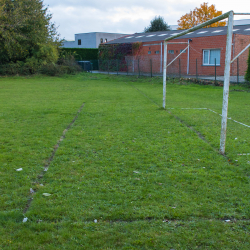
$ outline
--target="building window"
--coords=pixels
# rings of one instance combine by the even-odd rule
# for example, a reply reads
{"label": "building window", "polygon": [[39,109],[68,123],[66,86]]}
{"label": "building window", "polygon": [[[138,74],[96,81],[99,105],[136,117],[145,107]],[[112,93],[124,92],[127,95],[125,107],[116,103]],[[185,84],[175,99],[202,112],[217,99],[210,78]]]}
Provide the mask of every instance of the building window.
{"label": "building window", "polygon": [[170,54],[174,54],[174,50],[168,50],[169,55]]}
{"label": "building window", "polygon": [[215,58],[216,60],[216,65],[220,65],[220,49],[213,49],[211,50],[203,50],[203,65],[215,65]]}
{"label": "building window", "polygon": [[105,43],[108,41],[106,37],[105,39]]}
{"label": "building window", "polygon": [[180,52],[181,53],[186,53],[186,50],[181,49]]}
{"label": "building window", "polygon": [[100,41],[100,43],[103,43],[103,38],[101,38]]}
{"label": "building window", "polygon": [[160,52],[159,51],[155,51],[155,54],[159,54]]}
{"label": "building window", "polygon": [[151,54],[151,51],[148,51],[148,54]]}
{"label": "building window", "polygon": [[78,45],[81,45],[81,39],[78,39]]}

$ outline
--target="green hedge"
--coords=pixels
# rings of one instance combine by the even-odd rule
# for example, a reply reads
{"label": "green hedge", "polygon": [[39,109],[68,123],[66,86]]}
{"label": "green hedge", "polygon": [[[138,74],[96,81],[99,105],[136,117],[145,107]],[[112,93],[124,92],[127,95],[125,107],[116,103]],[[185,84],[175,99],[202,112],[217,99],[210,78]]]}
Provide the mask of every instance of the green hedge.
{"label": "green hedge", "polygon": [[62,52],[66,52],[73,55],[74,54],[75,59],[78,61],[82,61],[97,60],[98,58],[98,49],[92,48],[61,48]]}

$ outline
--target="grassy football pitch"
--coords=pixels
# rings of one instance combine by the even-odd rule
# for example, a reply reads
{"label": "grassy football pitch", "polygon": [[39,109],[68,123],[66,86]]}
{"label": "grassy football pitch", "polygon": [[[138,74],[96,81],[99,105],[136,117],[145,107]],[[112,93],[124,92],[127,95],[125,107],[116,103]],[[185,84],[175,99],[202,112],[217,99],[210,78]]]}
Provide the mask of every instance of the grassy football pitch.
{"label": "grassy football pitch", "polygon": [[167,83],[167,95],[166,110],[162,109],[162,79],[124,76],[98,75],[81,73],[75,76],[61,77],[18,77],[0,78],[0,241],[0,249],[250,249],[250,95],[249,88],[231,85],[230,90],[226,153],[225,157],[219,154],[220,130],[223,88],[213,86],[200,86],[185,82],[172,81]]}

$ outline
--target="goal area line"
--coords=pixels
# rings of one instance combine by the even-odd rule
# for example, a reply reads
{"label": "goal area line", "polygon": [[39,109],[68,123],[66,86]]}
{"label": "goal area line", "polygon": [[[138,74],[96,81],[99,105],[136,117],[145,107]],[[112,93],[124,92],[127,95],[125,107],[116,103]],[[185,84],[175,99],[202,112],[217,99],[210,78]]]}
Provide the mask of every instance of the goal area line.
{"label": "goal area line", "polygon": [[[222,114],[220,114],[217,112],[211,109],[207,108],[165,108],[168,110],[178,109],[183,110],[207,110],[216,114],[222,116]],[[231,117],[227,117],[227,119],[239,124],[246,127],[250,128],[250,126],[248,125],[233,119]]]}

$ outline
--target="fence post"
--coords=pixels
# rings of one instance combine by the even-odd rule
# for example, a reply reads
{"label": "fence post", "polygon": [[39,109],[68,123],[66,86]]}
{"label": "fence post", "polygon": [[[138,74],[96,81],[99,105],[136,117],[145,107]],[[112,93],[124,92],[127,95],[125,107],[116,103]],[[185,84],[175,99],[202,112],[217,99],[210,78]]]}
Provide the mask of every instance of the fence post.
{"label": "fence post", "polygon": [[108,61],[108,75],[109,73],[109,59]]}
{"label": "fence post", "polygon": [[215,59],[215,86],[216,84],[216,57]]}
{"label": "fence post", "polygon": [[140,77],[140,73],[139,62],[139,58],[138,61],[138,71]]}
{"label": "fence post", "polygon": [[237,58],[237,84],[239,84],[239,58]]}
{"label": "fence post", "polygon": [[197,57],[196,59],[196,81],[198,78],[198,70],[197,61]]}
{"label": "fence post", "polygon": [[151,79],[152,77],[152,59],[150,59],[150,63],[151,75]]}
{"label": "fence post", "polygon": [[117,66],[116,64],[117,68],[117,76],[118,74],[118,59],[116,59],[116,62]]}
{"label": "fence post", "polygon": [[181,61],[179,57],[179,78],[181,78]]}

